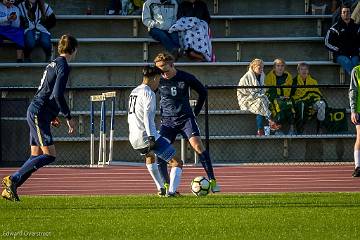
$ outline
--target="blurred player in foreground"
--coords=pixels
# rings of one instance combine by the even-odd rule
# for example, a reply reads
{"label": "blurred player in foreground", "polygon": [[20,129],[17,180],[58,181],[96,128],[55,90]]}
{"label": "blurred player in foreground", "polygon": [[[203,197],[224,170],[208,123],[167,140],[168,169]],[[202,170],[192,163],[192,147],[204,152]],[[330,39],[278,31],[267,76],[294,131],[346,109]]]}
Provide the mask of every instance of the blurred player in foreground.
{"label": "blurred player in foreground", "polygon": [[349,92],[349,96],[351,112],[351,119],[352,123],[356,125],[356,130],[357,134],[356,137],[356,141],[354,145],[354,155],[355,169],[352,175],[354,177],[360,177],[360,97],[359,92],[360,70],[360,65],[357,65],[359,66],[353,68],[351,75],[351,79]]}
{"label": "blurred player in foreground", "polygon": [[[174,158],[176,152],[173,146],[157,132],[154,120],[156,111],[156,96],[154,92],[158,87],[160,78],[162,72],[159,68],[147,66],[143,70],[143,80],[142,84],[135,88],[131,93],[129,97],[128,112],[129,136],[130,143],[135,150],[139,151],[141,155],[144,155],[147,168],[155,183],[158,190],[158,195],[172,197],[177,196],[176,191],[181,179],[182,169],[182,161]],[[166,192],[163,181],[160,175],[158,167],[155,161],[155,154],[162,159],[171,165],[170,184],[167,194]]]}
{"label": "blurred player in foreground", "polygon": [[15,201],[19,201],[17,190],[33,173],[42,167],[55,161],[56,153],[51,132],[51,125],[57,127],[61,126],[58,117],[59,111],[65,116],[68,128],[68,133],[73,134],[75,130],[75,123],[71,116],[70,111],[65,99],[64,94],[70,70],[68,64],[76,55],[78,43],[76,39],[69,35],[63,35],[59,41],[58,46],[58,52],[60,56],[47,65],[42,77],[40,85],[34,97],[27,110],[27,120],[30,130],[31,157],[25,162],[21,168],[10,176],[6,176],[2,182],[3,189],[2,193],[2,197],[8,200]]}

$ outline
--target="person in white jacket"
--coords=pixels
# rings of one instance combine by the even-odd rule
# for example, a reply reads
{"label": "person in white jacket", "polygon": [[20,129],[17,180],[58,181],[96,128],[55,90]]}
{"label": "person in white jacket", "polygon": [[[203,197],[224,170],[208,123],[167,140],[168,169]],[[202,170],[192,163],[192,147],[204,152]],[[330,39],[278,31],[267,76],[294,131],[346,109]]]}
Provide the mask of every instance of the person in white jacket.
{"label": "person in white jacket", "polygon": [[238,86],[245,87],[247,88],[237,88],[237,97],[239,105],[241,110],[248,111],[252,113],[256,114],[257,135],[260,136],[264,135],[264,122],[263,124],[264,117],[268,120],[270,128],[275,130],[281,128],[276,122],[271,119],[271,112],[269,109],[269,101],[266,95],[265,96],[266,89],[260,87],[264,86],[264,81],[265,75],[263,71],[264,65],[263,61],[260,59],[254,59],[250,64],[247,72],[243,76],[240,80]]}
{"label": "person in white jacket", "polygon": [[20,28],[20,15],[19,10],[14,4],[16,0],[2,0],[0,3],[0,44],[3,38],[11,41],[15,43],[16,45],[17,62],[22,62],[23,60],[24,36],[24,32],[22,28]]}
{"label": "person in white jacket", "polygon": [[176,0],[147,0],[143,5],[142,17],[142,21],[144,25],[148,28],[149,34],[152,38],[160,42],[165,48],[169,52],[173,55],[176,59],[181,56],[182,52],[179,42],[178,32],[174,32],[170,33],[168,31],[172,25],[176,22],[177,18],[178,4]]}

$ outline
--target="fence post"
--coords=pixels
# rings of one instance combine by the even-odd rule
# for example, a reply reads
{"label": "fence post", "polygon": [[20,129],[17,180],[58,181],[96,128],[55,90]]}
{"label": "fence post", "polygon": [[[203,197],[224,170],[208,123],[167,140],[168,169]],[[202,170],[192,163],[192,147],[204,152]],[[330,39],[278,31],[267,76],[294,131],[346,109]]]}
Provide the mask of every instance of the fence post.
{"label": "fence post", "polygon": [[[209,122],[208,105],[208,94],[207,95],[205,101],[205,145],[206,149],[208,152],[208,154],[210,150],[209,149]],[[206,84],[205,87],[208,93],[208,91],[208,87]]]}

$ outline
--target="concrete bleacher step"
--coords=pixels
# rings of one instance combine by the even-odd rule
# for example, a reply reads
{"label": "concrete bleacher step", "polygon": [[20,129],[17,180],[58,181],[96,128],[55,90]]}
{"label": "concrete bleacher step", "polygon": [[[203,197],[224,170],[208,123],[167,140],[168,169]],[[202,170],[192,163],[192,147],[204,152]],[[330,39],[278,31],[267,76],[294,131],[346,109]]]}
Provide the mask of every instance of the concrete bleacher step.
{"label": "concrete bleacher step", "polygon": [[[240,1],[236,0],[204,0],[207,4],[210,13],[215,14],[259,14],[263,15],[270,14],[304,14],[305,10],[305,4],[309,5],[309,0],[278,0],[258,1],[244,0]],[[109,8],[110,4],[110,1],[93,0],[92,1],[86,0],[66,0],[62,1],[48,0],[47,2],[49,3],[57,14],[70,14],[74,15],[85,14],[90,7],[92,14],[104,14],[105,8]],[[329,4],[326,12],[329,12],[332,3],[331,0],[321,1],[321,4],[325,3]]]}
{"label": "concrete bleacher step", "polygon": [[[324,46],[324,41],[322,37],[274,37],[270,38],[213,38],[212,44],[216,57],[216,61],[224,62],[237,61],[250,61],[255,57],[259,57],[266,61],[272,61],[275,55],[283,58],[287,57],[293,61],[309,61],[313,60],[326,61],[329,57],[328,52]],[[165,51],[161,44],[150,38],[79,38],[80,48],[74,62],[151,62],[160,51]],[[15,45],[0,48],[2,53],[0,57],[0,62],[13,62],[15,53]],[[33,52],[32,58],[33,62],[44,62],[44,53],[40,47]],[[54,52],[56,51],[58,39],[52,39],[54,46]],[[178,61],[191,61],[184,56]]]}
{"label": "concrete bleacher step", "polygon": [[[303,15],[305,14],[295,15],[290,12],[283,15],[278,15],[274,13],[271,15],[244,15],[239,12],[232,15],[222,15],[214,16],[209,26],[213,37],[281,37],[286,36],[291,37],[308,36],[324,36],[331,23],[331,15]],[[94,15],[59,15],[56,27],[51,30],[54,37],[58,38],[63,34],[69,32],[69,26],[72,26],[70,33],[78,38],[101,37],[113,37],[117,38],[121,37],[125,38],[134,37],[149,37],[148,31],[141,21],[141,16],[116,16]],[[92,31],[89,31],[88,25],[90,24]]]}
{"label": "concrete bleacher step", "polygon": [[[69,87],[94,86],[107,86],[130,85],[137,85],[141,79],[141,69],[147,63],[71,63],[72,69],[69,81]],[[193,74],[205,84],[218,84],[222,85],[231,84],[237,84],[240,78],[247,70],[249,62],[216,62],[214,63],[176,63],[177,67]],[[19,64],[13,63],[2,63],[0,66],[0,86],[38,86],[46,63]],[[329,61],[308,61],[311,67],[311,71],[316,73],[316,78],[323,84],[338,84],[340,77],[340,66]],[[288,70],[292,73],[296,72],[297,61],[287,61]],[[265,62],[265,72],[271,71],[273,62]]]}

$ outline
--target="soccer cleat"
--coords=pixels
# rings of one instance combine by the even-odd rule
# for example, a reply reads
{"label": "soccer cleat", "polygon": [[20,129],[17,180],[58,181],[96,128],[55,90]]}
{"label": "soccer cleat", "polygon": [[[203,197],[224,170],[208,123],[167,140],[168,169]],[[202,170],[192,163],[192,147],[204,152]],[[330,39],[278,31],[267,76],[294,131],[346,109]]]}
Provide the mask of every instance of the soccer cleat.
{"label": "soccer cleat", "polygon": [[163,197],[166,196],[166,189],[164,188],[160,188],[160,189],[157,194],[159,197]]}
{"label": "soccer cleat", "polygon": [[166,195],[166,197],[181,197],[181,194],[180,193],[176,191],[177,192],[172,193],[168,192]]}
{"label": "soccer cleat", "polygon": [[169,188],[169,183],[164,183],[164,187],[167,192]]}
{"label": "soccer cleat", "polygon": [[11,201],[20,201],[18,197],[17,199],[9,188],[4,188],[6,189],[3,189],[1,196],[5,199]]}
{"label": "soccer cleat", "polygon": [[2,182],[2,186],[3,188],[10,187],[10,186],[12,182],[10,178],[10,176],[7,176],[3,178]]}
{"label": "soccer cleat", "polygon": [[220,187],[218,183],[217,183],[215,179],[211,179],[210,182],[211,190],[213,193],[220,192]]}
{"label": "soccer cleat", "polygon": [[[2,181],[2,185],[4,189],[3,193],[2,191],[2,196],[7,199],[10,200],[8,197],[4,197],[4,192],[7,191],[10,195],[11,200],[16,201],[20,201],[20,200],[17,193],[17,188],[15,184],[11,179],[10,176],[5,176]],[[8,196],[8,194],[5,194],[5,196]]]}
{"label": "soccer cleat", "polygon": [[353,173],[352,172],[352,177],[360,177],[360,167],[356,167]]}

